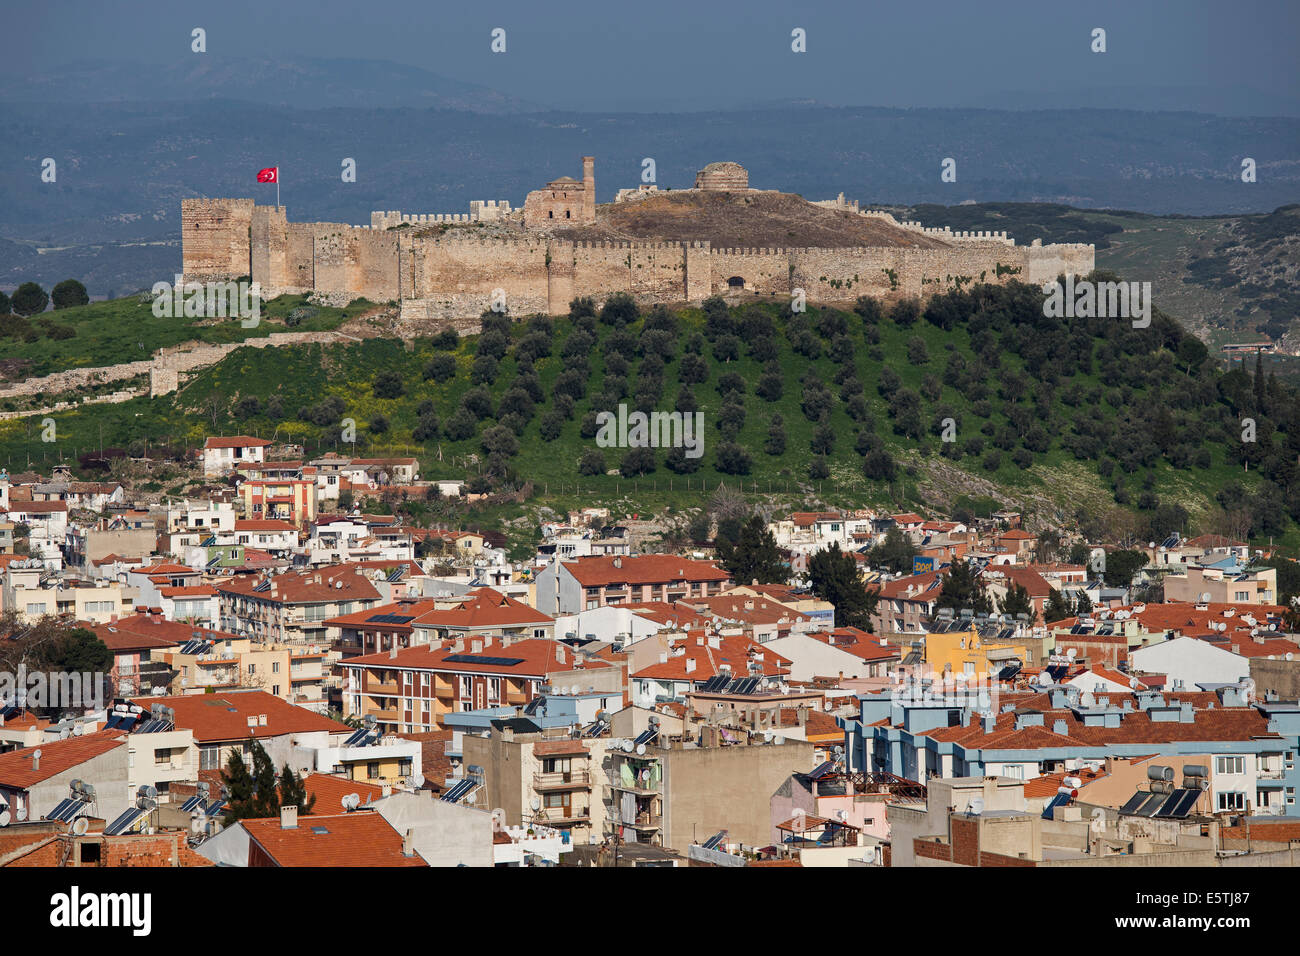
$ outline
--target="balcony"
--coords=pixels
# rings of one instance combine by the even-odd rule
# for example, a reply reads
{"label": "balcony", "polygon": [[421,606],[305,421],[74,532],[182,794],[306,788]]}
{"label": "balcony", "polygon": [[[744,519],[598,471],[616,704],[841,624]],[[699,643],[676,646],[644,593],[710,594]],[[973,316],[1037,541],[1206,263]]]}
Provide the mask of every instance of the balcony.
{"label": "balcony", "polygon": [[393,697],[400,696],[400,691],[398,682],[382,682],[368,681],[362,692],[371,696],[388,696]]}
{"label": "balcony", "polygon": [[626,822],[622,825],[630,827],[639,831],[652,831],[660,829],[662,825],[662,816],[646,813],[641,813],[636,816],[635,822],[628,823]]}
{"label": "balcony", "polygon": [[590,789],[590,774],[585,771],[567,772],[537,773],[533,774],[533,789],[539,792]]}
{"label": "balcony", "polygon": [[554,827],[564,827],[590,823],[590,810],[585,807],[575,807],[570,809],[562,808],[548,808],[539,812],[537,822]]}

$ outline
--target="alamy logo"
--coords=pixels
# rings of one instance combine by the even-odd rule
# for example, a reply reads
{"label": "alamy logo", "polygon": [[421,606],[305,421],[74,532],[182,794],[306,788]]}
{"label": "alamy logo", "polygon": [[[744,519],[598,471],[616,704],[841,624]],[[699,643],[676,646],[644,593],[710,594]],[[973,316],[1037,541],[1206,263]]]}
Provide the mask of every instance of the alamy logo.
{"label": "alamy logo", "polygon": [[0,702],[10,702],[28,708],[99,709],[105,705],[104,686],[107,675],[97,672],[30,672],[21,664],[16,672],[0,672]]}
{"label": "alamy logo", "polygon": [[650,447],[657,448],[683,448],[685,457],[694,459],[702,456],[704,451],[704,433],[703,413],[663,412],[650,412],[633,411],[629,415],[626,404],[619,404],[617,414],[607,411],[598,413],[596,443],[600,448],[625,448]]}
{"label": "alamy logo", "polygon": [[56,893],[51,898],[50,926],[62,928],[106,927],[127,927],[133,929],[133,935],[138,937],[151,935],[151,893],[128,893],[88,892],[83,894],[75,884],[68,893]]}
{"label": "alamy logo", "polygon": [[154,297],[152,308],[154,316],[161,318],[240,318],[242,328],[256,328],[260,322],[260,286],[258,282],[232,281],[183,282],[184,276],[177,274],[174,284],[163,281],[154,284],[151,290]]}
{"label": "alamy logo", "polygon": [[1151,282],[1094,282],[1086,280],[1075,281],[1072,275],[1067,277],[1064,285],[1058,281],[1046,284],[1041,288],[1045,295],[1043,315],[1050,318],[1131,318],[1133,328],[1148,328],[1151,321]]}

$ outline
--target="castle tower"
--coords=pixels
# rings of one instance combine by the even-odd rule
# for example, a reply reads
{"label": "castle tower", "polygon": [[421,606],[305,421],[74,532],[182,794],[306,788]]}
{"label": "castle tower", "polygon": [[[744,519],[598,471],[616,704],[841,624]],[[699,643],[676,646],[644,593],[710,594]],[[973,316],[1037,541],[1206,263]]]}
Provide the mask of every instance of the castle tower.
{"label": "castle tower", "polygon": [[582,220],[586,222],[596,222],[596,206],[594,168],[594,156],[584,156],[582,160],[583,166],[583,211]]}

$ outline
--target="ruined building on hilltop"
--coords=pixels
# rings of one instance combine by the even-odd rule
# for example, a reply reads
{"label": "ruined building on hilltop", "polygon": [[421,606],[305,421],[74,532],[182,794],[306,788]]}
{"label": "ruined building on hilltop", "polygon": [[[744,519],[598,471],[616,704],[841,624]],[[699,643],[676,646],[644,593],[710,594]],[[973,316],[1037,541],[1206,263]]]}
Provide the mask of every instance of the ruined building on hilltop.
{"label": "ruined building on hilltop", "polygon": [[393,211],[373,212],[370,225],[289,222],[285,207],[257,205],[252,199],[191,199],[182,201],[183,272],[187,282],[252,277],[267,298],[287,292],[399,302],[404,318],[474,319],[492,304],[494,290],[502,290],[511,314],[564,313],[575,296],[605,297],[621,290],[649,302],[698,302],[716,293],[745,293],[784,299],[802,288],[810,302],[851,302],[859,296],[924,296],[962,284],[1019,280],[1040,285],[1062,274],[1083,275],[1094,269],[1094,247],[1081,244],[1019,245],[1004,233],[964,233],[901,222],[882,212],[859,211],[856,201],[807,202],[793,194],[752,189],[745,168],[733,162],[711,163],[698,172],[693,190],[621,190],[618,202],[596,206],[593,156],[582,158],[582,181],[563,176],[528,194],[521,210],[504,200],[472,201],[469,214],[411,215]]}

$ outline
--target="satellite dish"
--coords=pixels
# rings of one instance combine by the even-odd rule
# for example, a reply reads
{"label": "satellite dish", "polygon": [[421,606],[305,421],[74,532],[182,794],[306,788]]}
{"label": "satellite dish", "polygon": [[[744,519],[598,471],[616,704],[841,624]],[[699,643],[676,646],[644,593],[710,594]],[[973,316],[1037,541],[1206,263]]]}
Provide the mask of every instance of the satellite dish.
{"label": "satellite dish", "polygon": [[636,745],[636,753],[639,755],[643,755],[646,750],[645,744],[641,743]]}
{"label": "satellite dish", "polygon": [[79,736],[83,735],[85,727],[79,723],[73,726],[72,730],[73,736]]}
{"label": "satellite dish", "polygon": [[15,817],[18,822],[24,822],[28,817],[28,811],[26,807],[20,807],[16,812]]}
{"label": "satellite dish", "polygon": [[59,739],[64,740],[68,738],[70,733],[69,728],[64,727],[59,730]]}
{"label": "satellite dish", "polygon": [[477,802],[478,797],[477,792],[472,791],[466,795],[465,800],[467,804],[473,804]]}
{"label": "satellite dish", "polygon": [[7,809],[0,811],[0,828],[8,826],[12,818],[10,811]]}
{"label": "satellite dish", "polygon": [[784,736],[777,734],[773,739],[773,744],[778,745],[784,744],[785,740]]}
{"label": "satellite dish", "polygon": [[79,817],[74,822],[72,826],[72,834],[79,836],[85,835],[89,828],[89,820],[84,817]]}
{"label": "satellite dish", "polygon": [[530,806],[534,812],[540,810],[541,806],[541,800],[537,797],[533,797],[530,802]]}

